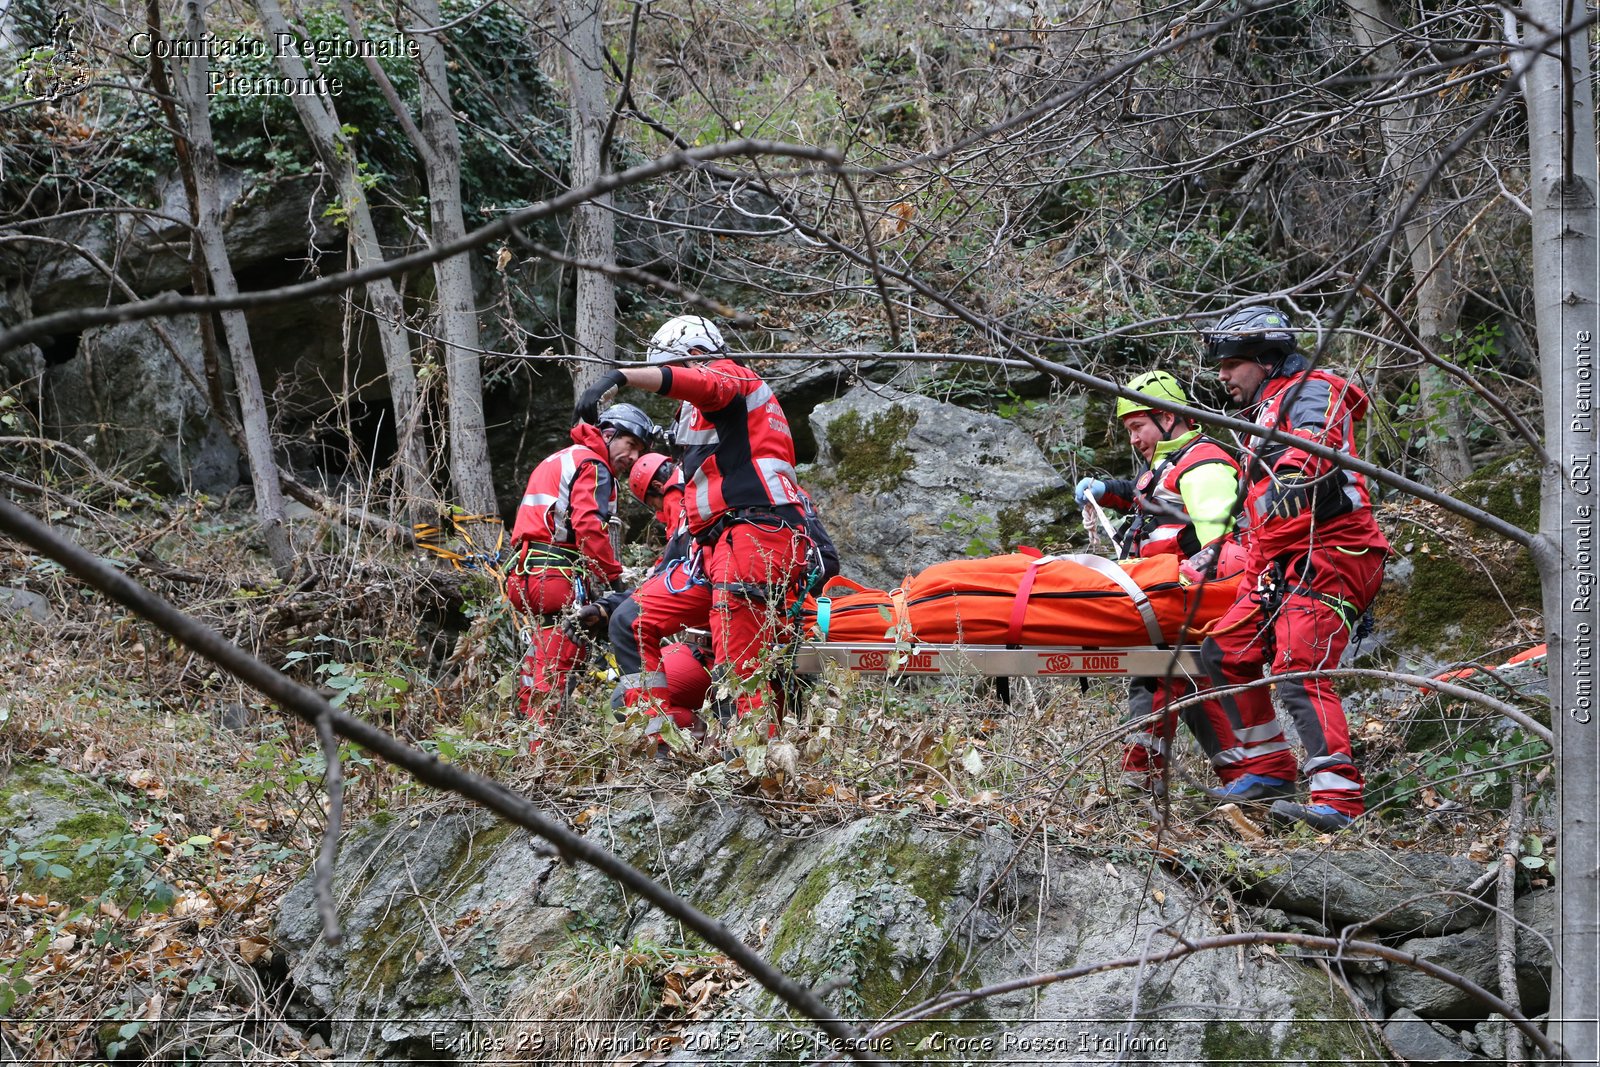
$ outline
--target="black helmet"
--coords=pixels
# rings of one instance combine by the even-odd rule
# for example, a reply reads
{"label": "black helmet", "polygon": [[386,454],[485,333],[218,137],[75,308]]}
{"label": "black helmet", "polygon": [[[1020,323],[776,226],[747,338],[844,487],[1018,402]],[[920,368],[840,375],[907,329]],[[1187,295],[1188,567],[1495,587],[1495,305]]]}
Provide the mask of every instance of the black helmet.
{"label": "black helmet", "polygon": [[645,412],[632,404],[620,403],[613,405],[600,413],[598,426],[602,429],[610,427],[634,437],[647,446],[659,431]]}
{"label": "black helmet", "polygon": [[1230,358],[1246,359],[1269,365],[1276,364],[1296,350],[1296,343],[1288,317],[1274,308],[1256,305],[1242,308],[1227,315],[1204,335],[1208,360],[1215,362]]}

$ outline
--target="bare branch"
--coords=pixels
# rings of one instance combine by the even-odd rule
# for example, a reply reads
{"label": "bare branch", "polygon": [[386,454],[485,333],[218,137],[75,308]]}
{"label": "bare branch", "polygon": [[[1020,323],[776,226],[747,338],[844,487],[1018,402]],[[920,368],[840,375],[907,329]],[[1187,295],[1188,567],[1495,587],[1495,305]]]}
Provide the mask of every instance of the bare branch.
{"label": "bare branch", "polygon": [[328,808],[320,847],[314,868],[314,895],[325,939],[329,945],[338,946],[343,941],[333,897],[333,877],[338,853],[343,809],[343,776],[338,741],[334,734],[331,719],[324,713],[316,718],[315,726],[325,759],[324,788],[328,796]]}
{"label": "bare branch", "polygon": [[571,191],[511,213],[460,238],[409,255],[326,276],[308,282],[266,290],[209,297],[166,296],[103,308],[75,309],[26,320],[0,334],[0,353],[57,333],[76,332],[95,325],[139,320],[159,315],[258,308],[343,291],[376,278],[393,277],[475,249],[514,234],[529,223],[561,213],[605,193],[636,185],[668,173],[699,166],[711,160],[750,155],[775,155],[811,160],[835,169],[843,162],[832,149],[748,139],[738,141],[674,152],[627,170],[605,175],[587,187]]}
{"label": "bare branch", "polygon": [[854,1028],[843,1022],[810,991],[770,964],[719,921],[697,909],[609,851],[563,826],[524,798],[496,782],[460,769],[406,744],[388,732],[333,707],[314,692],[289,679],[185,613],[58,535],[8,501],[0,498],[0,529],[55,561],[99,591],[142,616],[179,641],[312,725],[325,716],[333,732],[412,774],[421,783],[465,797],[551,843],[565,856],[587,863],[680,922],[727,955],[777,997],[808,1018],[863,1062],[871,1062]]}

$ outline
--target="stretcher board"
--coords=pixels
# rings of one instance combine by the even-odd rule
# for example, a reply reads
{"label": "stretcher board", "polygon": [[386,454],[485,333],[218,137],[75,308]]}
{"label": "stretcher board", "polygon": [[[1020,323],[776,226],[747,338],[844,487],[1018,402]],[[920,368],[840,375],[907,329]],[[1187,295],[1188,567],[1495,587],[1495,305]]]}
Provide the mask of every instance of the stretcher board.
{"label": "stretcher board", "polygon": [[826,643],[801,643],[792,668],[799,674],[819,674],[824,663],[834,664],[854,673],[907,675],[974,674],[990,677],[1166,676],[1187,677],[1200,676],[1199,646],[1181,646],[1169,649],[1152,646],[1097,648],[1062,646],[1032,646],[1017,648],[948,644],[917,644],[901,650],[881,643]]}

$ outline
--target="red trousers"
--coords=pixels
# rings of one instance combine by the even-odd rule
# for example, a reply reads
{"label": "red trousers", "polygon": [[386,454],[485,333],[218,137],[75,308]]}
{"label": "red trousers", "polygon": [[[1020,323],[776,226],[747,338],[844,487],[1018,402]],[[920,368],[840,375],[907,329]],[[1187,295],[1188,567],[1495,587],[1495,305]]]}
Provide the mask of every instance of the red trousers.
{"label": "red trousers", "polygon": [[751,682],[761,669],[761,653],[791,640],[794,624],[787,610],[801,583],[809,544],[803,532],[786,526],[766,527],[743,523],[729,527],[707,550],[705,570],[712,583],[711,632],[715,664],[712,678],[727,685],[738,679],[734,704],[739,717],[766,708],[771,685]]}
{"label": "red trousers", "polygon": [[709,581],[698,575],[692,575],[687,561],[669,566],[649,579],[631,595],[639,609],[632,628],[640,663],[639,673],[623,676],[623,706],[632,707],[644,704],[652,714],[668,711],[678,726],[687,727],[692,722],[694,709],[674,707],[670,701],[669,680],[663,666],[662,641],[687,626],[704,626],[708,624],[713,593]]}
{"label": "red trousers", "polygon": [[636,626],[641,662],[639,683],[625,692],[624,701],[630,705],[646,702],[656,709],[665,709],[667,697],[666,675],[660,671],[660,641],[684,625],[709,621],[714,658],[713,678],[735,689],[734,708],[739,717],[766,708],[770,686],[753,680],[759,672],[761,652],[790,640],[792,627],[787,608],[799,585],[809,545],[803,533],[785,526],[735,523],[701,549],[701,569],[708,584],[685,587],[681,569],[654,577],[634,594],[641,608]]}
{"label": "red trousers", "polygon": [[583,659],[585,649],[570,637],[558,620],[560,612],[578,601],[581,586],[571,573],[554,568],[513,575],[507,579],[507,595],[514,607],[534,617],[531,638],[523,663],[518,689],[519,708],[523,715],[543,725],[548,713],[558,705],[566,690],[570,674]]}
{"label": "red trousers", "polygon": [[[1215,624],[1201,651],[1209,674],[1218,685],[1237,685],[1262,679],[1269,662],[1273,674],[1337,668],[1355,623],[1374,598],[1382,581],[1386,549],[1377,546],[1345,547],[1320,541],[1304,552],[1280,557],[1283,594],[1275,612],[1263,621],[1255,589],[1242,586],[1238,600]],[[1348,725],[1340,698],[1329,678],[1277,681],[1276,692],[1308,752],[1300,770],[1309,780],[1310,800],[1352,816],[1364,813],[1363,778],[1352,759]],[[1242,742],[1249,736],[1242,748],[1253,755],[1274,740],[1259,736],[1270,731],[1281,742],[1267,687],[1259,686],[1219,699]],[[1253,560],[1252,572],[1264,565]]]}
{"label": "red trousers", "polygon": [[[1194,692],[1196,685],[1185,678],[1134,678],[1130,684],[1128,720],[1138,720],[1164,712],[1154,723],[1148,723],[1132,736],[1123,751],[1123,771],[1140,776],[1160,769],[1164,765],[1179,714],[1206,754],[1222,783],[1227,784],[1249,773],[1294,781],[1297,766],[1275,718],[1270,713],[1266,723],[1255,723],[1235,729],[1221,702],[1213,699],[1184,707],[1180,712],[1168,712],[1165,708]],[[1199,689],[1210,688],[1202,682]]]}

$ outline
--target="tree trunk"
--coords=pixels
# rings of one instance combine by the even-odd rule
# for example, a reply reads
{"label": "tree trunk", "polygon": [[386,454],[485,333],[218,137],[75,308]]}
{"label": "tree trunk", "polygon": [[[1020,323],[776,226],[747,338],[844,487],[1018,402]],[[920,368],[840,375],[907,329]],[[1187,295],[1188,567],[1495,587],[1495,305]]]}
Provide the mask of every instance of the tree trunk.
{"label": "tree trunk", "polygon": [[[450,467],[456,501],[472,514],[498,515],[488,451],[481,381],[481,352],[470,257],[464,254],[441,261],[435,268],[439,331],[445,350],[450,436]],[[426,168],[432,237],[435,244],[447,244],[465,235],[460,186],[461,150],[447,77],[447,60],[439,32],[415,35],[420,54],[420,151]],[[443,22],[437,0],[417,0],[407,8],[424,27],[437,27]]]}
{"label": "tree trunk", "polygon": [[[409,336],[403,324],[403,306],[392,280],[385,278],[366,283],[366,292],[380,340],[397,429],[396,461],[405,500],[402,512],[410,524],[437,512],[437,502],[428,479],[425,441]],[[381,261],[383,256],[352,146],[344,135],[331,98],[297,93],[290,98],[325,169],[337,179],[352,252],[360,265]],[[276,0],[258,0],[257,7],[270,37],[292,32]],[[289,78],[300,79],[309,76],[302,58],[291,50],[278,50],[277,61]]]}
{"label": "tree trunk", "polygon": [[[561,0],[558,6],[568,75],[572,142],[570,185],[574,190],[588,186],[608,169],[602,153],[608,110],[605,81],[600,0]],[[615,357],[615,294],[613,278],[597,271],[577,270],[574,355],[584,358],[573,366],[575,393],[598,380]],[[614,225],[609,194],[589,201],[576,208],[572,233],[574,255],[580,260],[610,263],[614,258]]]}
{"label": "tree trunk", "polygon": [[[1429,210],[1438,198],[1426,196],[1404,229],[1416,300],[1416,332],[1426,346],[1437,354],[1457,328],[1462,298],[1439,226],[1442,215]],[[1467,442],[1465,413],[1459,398],[1459,386],[1439,367],[1424,365],[1419,372],[1419,406],[1427,429],[1426,454],[1438,478],[1447,486],[1458,483],[1472,473],[1473,466]],[[1404,99],[1378,109],[1386,153],[1385,172],[1394,178],[1395,204],[1405,203],[1436,166],[1437,158],[1430,141],[1440,124],[1425,112],[1426,100]],[[1387,0],[1347,0],[1354,39],[1371,54],[1366,65],[1375,72],[1398,73],[1403,64],[1396,42],[1400,28]]]}
{"label": "tree trunk", "polygon": [[[1557,901],[1550,1034],[1563,1044],[1569,1061],[1595,1063],[1600,1048],[1597,956],[1600,952],[1600,790],[1600,723],[1595,716],[1596,635],[1600,633],[1595,558],[1600,496],[1597,492],[1596,345],[1600,335],[1596,152],[1587,29],[1532,53],[1523,81],[1528,116],[1534,288],[1547,447],[1553,463],[1543,478],[1539,548],[1535,554],[1543,587],[1557,782]],[[1583,12],[1559,0],[1529,0],[1523,31],[1525,44],[1533,45]]]}
{"label": "tree trunk", "polygon": [[[220,314],[232,362],[258,517],[272,562],[279,573],[286,573],[294,559],[284,520],[284,508],[263,392],[244,313],[236,310]],[[199,211],[197,227],[213,294],[225,297],[237,294],[238,289],[223,238],[218,162],[207,107],[207,61],[202,58],[189,60],[185,76],[176,80],[186,109],[186,131],[191,150]],[[204,0],[186,0],[188,34],[193,41],[204,40]]]}

